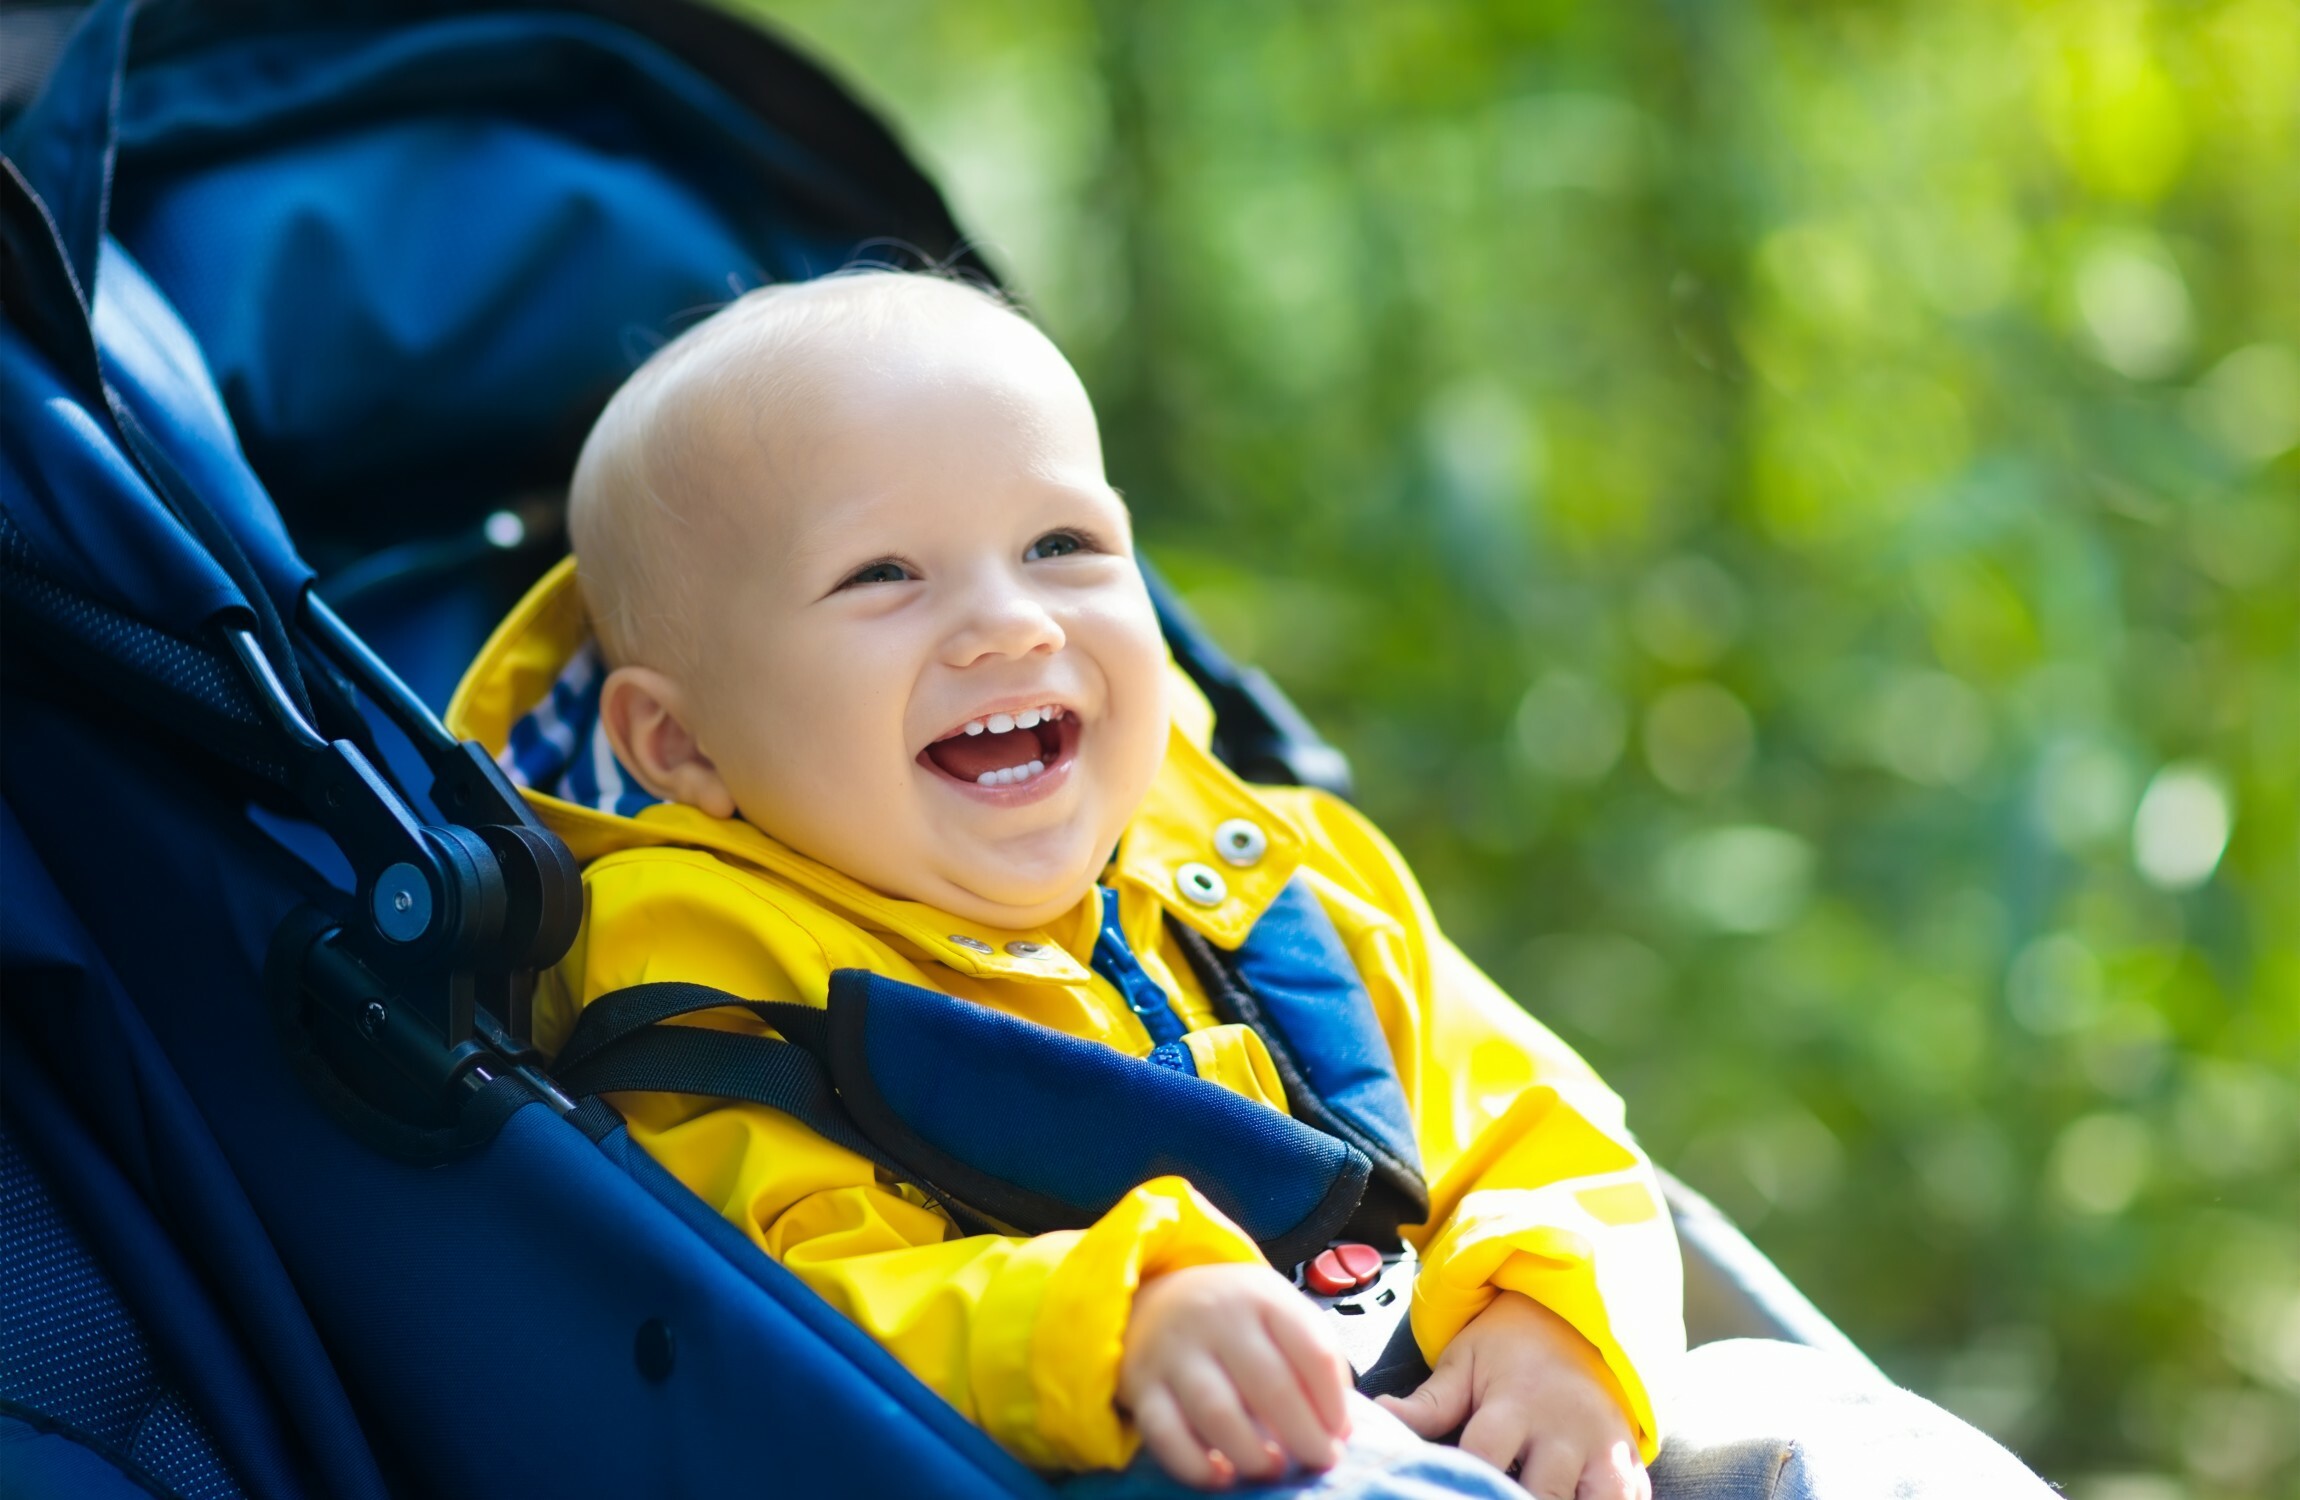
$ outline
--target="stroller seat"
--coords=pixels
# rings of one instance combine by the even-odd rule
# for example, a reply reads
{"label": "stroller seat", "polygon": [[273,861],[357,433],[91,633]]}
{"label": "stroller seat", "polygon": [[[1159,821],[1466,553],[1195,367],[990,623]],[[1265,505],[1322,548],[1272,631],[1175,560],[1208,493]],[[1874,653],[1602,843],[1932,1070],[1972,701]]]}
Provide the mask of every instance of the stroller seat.
{"label": "stroller seat", "polygon": [[[478,755],[447,740],[433,715],[485,630],[559,551],[554,497],[601,402],[655,343],[750,285],[822,274],[862,257],[960,266],[982,275],[933,187],[837,85],[765,34],[690,0],[352,0],[320,6],[111,0],[0,14],[0,309],[0,602],[6,622],[0,958],[0,1195],[61,1271],[10,1279],[0,1380],[0,1459],[17,1494],[85,1493],[99,1469],[139,1492],[208,1495],[851,1493],[1048,1494],[1047,1487],[631,1145],[610,1113],[563,1097],[525,1043],[524,988],[572,937],[572,866]],[[1343,783],[1343,764],[1264,678],[1227,660],[1153,579],[1167,638],[1218,711],[1217,750],[1249,778]],[[1699,1334],[1762,1333],[1850,1347],[1724,1220],[1686,1193],[1674,1198]],[[46,1357],[113,1372],[132,1395],[101,1409],[37,1376]]]}

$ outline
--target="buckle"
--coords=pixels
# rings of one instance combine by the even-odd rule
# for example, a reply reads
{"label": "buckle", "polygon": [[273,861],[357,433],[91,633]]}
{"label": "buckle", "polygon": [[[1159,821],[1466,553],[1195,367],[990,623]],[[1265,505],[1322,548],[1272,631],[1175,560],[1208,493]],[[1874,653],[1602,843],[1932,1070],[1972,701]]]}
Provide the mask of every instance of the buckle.
{"label": "buckle", "polygon": [[1402,1244],[1386,1250],[1358,1241],[1337,1241],[1293,1269],[1292,1279],[1296,1287],[1332,1319],[1353,1372],[1361,1376],[1373,1368],[1396,1335],[1410,1308],[1411,1289],[1419,1263],[1411,1247]]}

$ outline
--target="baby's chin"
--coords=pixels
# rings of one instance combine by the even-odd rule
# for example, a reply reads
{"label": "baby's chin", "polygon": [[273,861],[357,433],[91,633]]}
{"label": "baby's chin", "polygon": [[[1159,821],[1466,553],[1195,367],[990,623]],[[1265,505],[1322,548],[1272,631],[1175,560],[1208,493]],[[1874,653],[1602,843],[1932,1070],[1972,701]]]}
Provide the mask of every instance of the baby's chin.
{"label": "baby's chin", "polygon": [[961,918],[1004,930],[1021,931],[1039,929],[1071,913],[1092,888],[1100,867],[1089,858],[1077,857],[1065,860],[1023,864],[988,859],[952,861],[938,872],[937,892],[923,898]]}
{"label": "baby's chin", "polygon": [[971,883],[945,882],[944,890],[931,901],[960,919],[1003,930],[1024,931],[1040,929],[1071,913],[1095,883],[1089,875],[1058,885],[999,882],[987,890]]}

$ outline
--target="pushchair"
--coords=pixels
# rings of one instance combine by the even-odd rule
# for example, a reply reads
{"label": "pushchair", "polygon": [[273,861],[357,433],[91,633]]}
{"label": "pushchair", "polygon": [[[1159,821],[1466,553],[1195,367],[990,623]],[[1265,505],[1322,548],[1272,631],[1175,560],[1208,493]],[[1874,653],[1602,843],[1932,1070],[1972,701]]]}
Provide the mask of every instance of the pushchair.
{"label": "pushchair", "polygon": [[[0,1473],[17,1496],[725,1493],[1050,1492],[630,1144],[609,1108],[561,1089],[526,1035],[531,982],[571,941],[581,902],[574,867],[483,751],[448,737],[435,712],[491,623],[560,550],[553,499],[591,417],[650,341],[746,287],[905,255],[990,276],[890,134],[815,68],[755,28],[691,0],[107,1],[0,12],[0,605],[5,608],[0,1019]],[[1249,778],[1346,786],[1347,767],[1264,677],[1227,659],[1152,578],[1169,645],[1217,710],[1217,752]],[[1851,1347],[1713,1208],[1672,1183],[1695,1340],[1748,1334]]]}

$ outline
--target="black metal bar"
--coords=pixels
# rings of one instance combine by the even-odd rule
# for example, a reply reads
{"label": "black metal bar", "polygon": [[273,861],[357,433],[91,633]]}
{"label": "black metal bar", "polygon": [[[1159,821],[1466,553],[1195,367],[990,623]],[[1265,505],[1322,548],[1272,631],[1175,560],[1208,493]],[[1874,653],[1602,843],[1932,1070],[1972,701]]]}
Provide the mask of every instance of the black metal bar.
{"label": "black metal bar", "polygon": [[253,632],[245,629],[225,630],[225,638],[246,671],[267,711],[299,750],[312,754],[327,752],[330,743],[305,716],[290,694]]}
{"label": "black metal bar", "polygon": [[437,756],[452,752],[457,742],[431,708],[406,685],[313,589],[306,589],[302,602],[303,625],[323,653],[384,711],[430,763]]}

